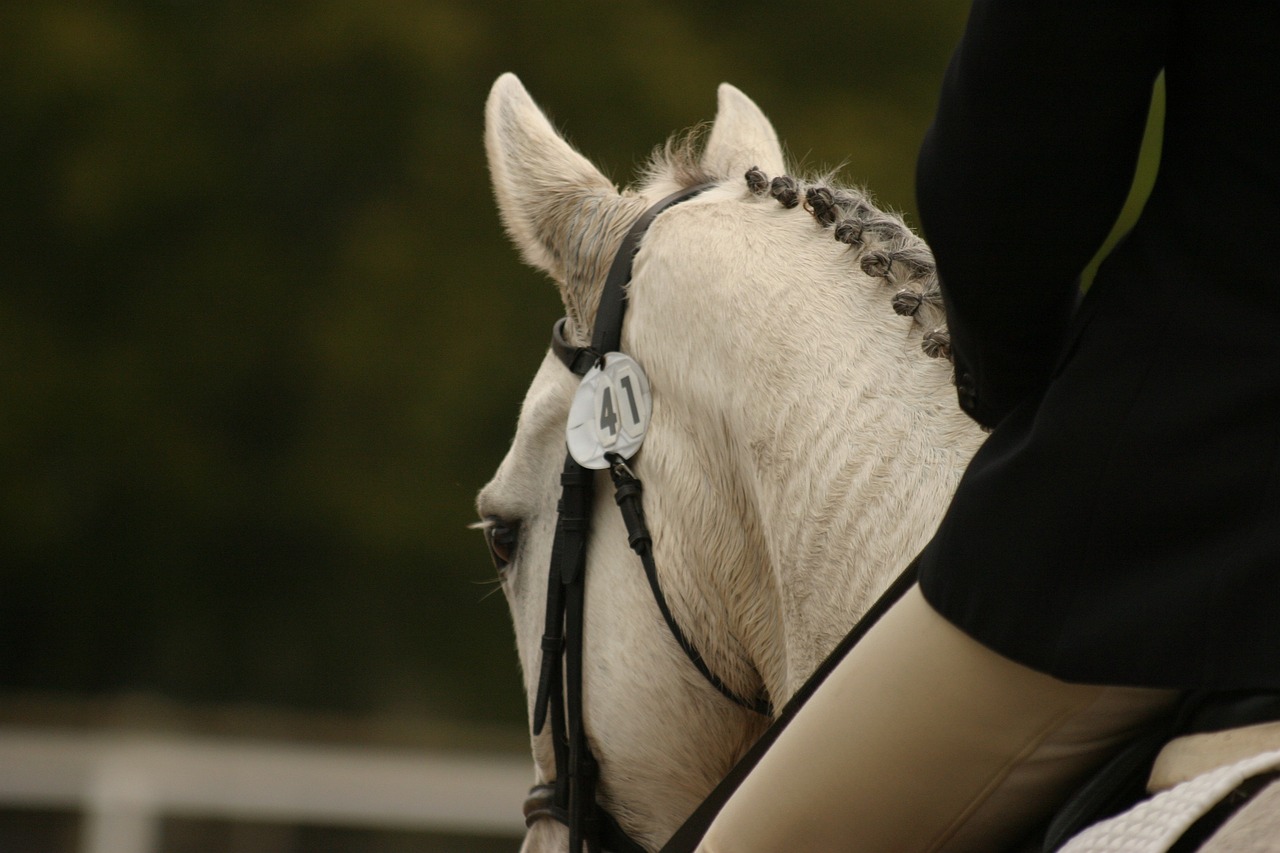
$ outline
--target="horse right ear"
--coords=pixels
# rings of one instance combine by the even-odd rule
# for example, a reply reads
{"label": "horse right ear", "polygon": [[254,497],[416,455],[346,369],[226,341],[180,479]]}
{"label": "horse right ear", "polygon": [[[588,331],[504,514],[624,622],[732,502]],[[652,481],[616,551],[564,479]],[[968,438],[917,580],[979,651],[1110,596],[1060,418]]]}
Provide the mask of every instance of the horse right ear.
{"label": "horse right ear", "polygon": [[[507,231],[527,262],[549,273],[564,289],[574,258],[569,257],[574,242],[570,230],[586,207],[596,216],[622,201],[615,187],[594,165],[572,148],[554,128],[515,75],[507,72],[496,80],[487,99],[485,140],[491,177],[499,211]],[[568,308],[575,299],[567,291],[563,293]]]}
{"label": "horse right ear", "polygon": [[755,103],[738,89],[727,83],[719,85],[717,114],[703,156],[703,165],[709,174],[738,177],[751,167],[759,167],[766,175],[777,176],[786,173],[783,153],[776,133],[770,121]]}

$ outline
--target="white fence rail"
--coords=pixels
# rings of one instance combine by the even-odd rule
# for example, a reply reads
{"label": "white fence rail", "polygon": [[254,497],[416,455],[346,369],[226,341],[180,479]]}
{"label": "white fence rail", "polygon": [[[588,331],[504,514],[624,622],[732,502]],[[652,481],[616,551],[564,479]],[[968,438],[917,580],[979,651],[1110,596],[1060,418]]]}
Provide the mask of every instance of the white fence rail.
{"label": "white fence rail", "polygon": [[64,808],[83,812],[86,821],[80,853],[154,853],[158,846],[160,821],[165,816],[190,816],[390,829],[410,829],[508,837],[522,835],[521,804],[533,775],[528,758],[480,756],[412,750],[387,750],[155,736],[58,732],[35,729],[0,728],[0,808]]}

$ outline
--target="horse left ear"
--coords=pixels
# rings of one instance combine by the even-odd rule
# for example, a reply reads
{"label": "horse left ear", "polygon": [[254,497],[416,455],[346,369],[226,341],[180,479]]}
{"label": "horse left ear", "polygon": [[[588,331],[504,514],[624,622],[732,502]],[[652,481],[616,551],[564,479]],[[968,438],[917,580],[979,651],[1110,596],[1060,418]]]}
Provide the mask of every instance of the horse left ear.
{"label": "horse left ear", "polygon": [[739,176],[754,165],[768,175],[781,175],[787,172],[778,137],[770,121],[753,101],[735,87],[727,83],[719,85],[717,115],[702,157],[702,166],[711,174],[724,177]]}
{"label": "horse left ear", "polygon": [[612,183],[557,132],[514,74],[506,73],[494,83],[486,105],[485,139],[490,171],[499,211],[513,241],[530,264],[547,272],[563,284],[575,242],[581,242],[580,235],[571,231],[576,218],[587,212],[598,214],[620,204],[621,199]]}

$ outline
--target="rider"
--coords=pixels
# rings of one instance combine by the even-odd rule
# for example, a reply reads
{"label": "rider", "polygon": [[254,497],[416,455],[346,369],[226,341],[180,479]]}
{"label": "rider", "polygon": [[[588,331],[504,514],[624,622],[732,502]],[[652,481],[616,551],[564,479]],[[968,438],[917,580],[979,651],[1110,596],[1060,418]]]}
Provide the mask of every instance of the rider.
{"label": "rider", "polygon": [[[1280,23],[1273,0],[977,0],[944,81],[939,106],[918,163],[919,210],[935,254],[953,340],[960,405],[993,433],[974,458],[920,566],[920,582],[848,654],[726,804],[698,849],[715,852],[992,850],[1005,848],[1046,818],[1083,776],[1187,690],[1280,690],[1280,288],[1270,252],[1280,237]],[[1078,311],[1078,276],[1108,234],[1130,185],[1153,84],[1163,70],[1167,95],[1162,157],[1154,189],[1133,229],[1104,262]]]}

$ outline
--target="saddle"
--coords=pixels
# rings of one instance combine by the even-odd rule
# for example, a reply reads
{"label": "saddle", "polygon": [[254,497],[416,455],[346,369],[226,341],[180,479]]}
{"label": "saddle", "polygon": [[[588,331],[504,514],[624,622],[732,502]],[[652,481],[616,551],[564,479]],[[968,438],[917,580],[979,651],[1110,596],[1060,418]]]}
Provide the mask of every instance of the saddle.
{"label": "saddle", "polygon": [[[1052,853],[1089,825],[1123,812],[1150,795],[1168,789],[1208,771],[1264,751],[1280,749],[1280,691],[1237,691],[1189,694],[1172,714],[1155,722],[1099,770],[1067,800],[1047,826],[1015,848],[1020,853]],[[1246,780],[1186,831],[1169,853],[1192,851],[1216,832],[1231,815],[1280,775],[1270,772]]]}

